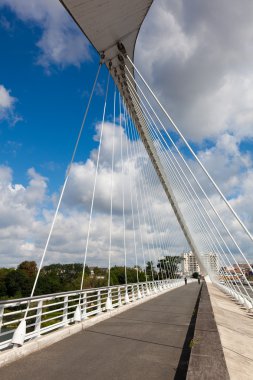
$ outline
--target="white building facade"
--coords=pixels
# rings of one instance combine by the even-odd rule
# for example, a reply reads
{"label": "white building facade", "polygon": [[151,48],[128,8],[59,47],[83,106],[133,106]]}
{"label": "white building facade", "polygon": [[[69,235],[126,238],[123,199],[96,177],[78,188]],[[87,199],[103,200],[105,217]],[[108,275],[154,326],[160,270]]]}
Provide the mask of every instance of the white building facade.
{"label": "white building facade", "polygon": [[191,275],[195,272],[196,272],[200,273],[200,268],[195,256],[193,252],[189,251],[191,252],[183,253],[182,255],[183,259],[182,261],[183,271],[185,275]]}
{"label": "white building facade", "polygon": [[[183,257],[182,263],[183,271],[185,275],[191,275],[195,272],[201,273],[199,272],[201,272],[199,264],[193,252],[189,251],[191,252],[182,253],[182,259]],[[207,252],[209,253],[201,253],[201,262],[205,268],[212,272],[213,274],[217,274],[219,271],[220,266],[217,254],[212,252]]]}

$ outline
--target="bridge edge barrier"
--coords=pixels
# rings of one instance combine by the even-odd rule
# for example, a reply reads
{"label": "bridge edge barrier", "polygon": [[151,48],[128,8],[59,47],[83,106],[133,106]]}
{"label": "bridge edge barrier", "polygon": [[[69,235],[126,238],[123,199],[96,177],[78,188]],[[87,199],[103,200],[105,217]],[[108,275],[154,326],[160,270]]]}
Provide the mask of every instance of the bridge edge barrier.
{"label": "bridge edge barrier", "polygon": [[204,281],[202,288],[198,309],[194,334],[191,344],[191,351],[186,380],[191,380],[200,379],[204,380],[219,379],[228,380],[230,379],[220,338],[214,315],[207,284]]}

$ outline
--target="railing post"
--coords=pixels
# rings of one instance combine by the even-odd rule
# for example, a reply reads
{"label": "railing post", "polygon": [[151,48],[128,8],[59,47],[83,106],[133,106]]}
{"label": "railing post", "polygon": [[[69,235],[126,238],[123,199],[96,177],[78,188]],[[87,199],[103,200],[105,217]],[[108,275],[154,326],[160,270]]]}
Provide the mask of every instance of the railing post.
{"label": "railing post", "polygon": [[63,320],[64,326],[68,324],[68,296],[67,294],[64,298],[63,313]]}
{"label": "railing post", "polygon": [[118,289],[118,305],[119,307],[122,306],[121,292],[121,288],[119,286]]}
{"label": "railing post", "polygon": [[142,297],[140,290],[140,286],[138,282],[137,287],[137,299],[141,299]]}
{"label": "railing post", "polygon": [[134,285],[131,285],[132,298],[132,302],[136,301],[135,300],[135,294],[134,289]]}
{"label": "railing post", "polygon": [[0,307],[0,333],[1,331],[1,330],[3,322],[4,309],[4,305],[3,307]]}
{"label": "railing post", "polygon": [[149,296],[150,294],[150,284],[148,283],[146,283],[146,296]]}
{"label": "railing post", "polygon": [[144,285],[146,285],[142,283],[141,286],[141,292],[143,299],[145,296],[145,292]]}
{"label": "railing post", "polygon": [[125,299],[125,304],[128,304],[130,302],[128,292],[128,287],[126,284],[125,291],[125,297],[124,301]]}
{"label": "railing post", "polygon": [[97,314],[101,314],[102,313],[101,302],[101,290],[98,290],[97,297]]}
{"label": "railing post", "polygon": [[14,332],[12,339],[13,348],[18,347],[23,345],[25,340],[26,334],[26,321],[25,316],[21,321],[18,326]]}
{"label": "railing post", "polygon": [[82,319],[87,319],[87,294],[86,291],[83,295],[82,300],[83,298],[83,304],[82,315]]}
{"label": "railing post", "polygon": [[37,336],[40,336],[41,325],[42,313],[43,304],[43,300],[39,300],[37,304],[37,308],[35,324],[35,331]]}
{"label": "railing post", "polygon": [[113,310],[112,299],[111,289],[109,289],[108,292],[108,294],[106,302],[106,310],[108,311]]}

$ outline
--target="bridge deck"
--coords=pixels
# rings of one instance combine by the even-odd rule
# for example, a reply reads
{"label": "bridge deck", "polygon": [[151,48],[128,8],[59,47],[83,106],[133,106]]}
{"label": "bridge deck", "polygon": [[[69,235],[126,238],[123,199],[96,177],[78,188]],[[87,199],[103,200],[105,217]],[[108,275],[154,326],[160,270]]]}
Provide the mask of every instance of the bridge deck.
{"label": "bridge deck", "polygon": [[200,288],[196,282],[173,290],[125,312],[100,323],[55,344],[47,348],[0,369],[0,378],[4,380],[20,380],[83,379],[119,379],[123,380],[140,379],[166,379],[183,378],[178,369],[182,367],[182,353],[187,349],[185,343],[188,330]]}

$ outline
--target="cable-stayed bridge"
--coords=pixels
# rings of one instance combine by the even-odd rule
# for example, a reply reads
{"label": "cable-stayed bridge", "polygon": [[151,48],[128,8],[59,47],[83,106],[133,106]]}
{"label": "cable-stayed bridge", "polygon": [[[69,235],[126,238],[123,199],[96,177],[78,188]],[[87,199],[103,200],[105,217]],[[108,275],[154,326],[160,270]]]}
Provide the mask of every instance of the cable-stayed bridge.
{"label": "cable-stayed bridge", "polygon": [[[224,306],[223,313],[229,316],[229,307],[240,323],[251,316],[253,309],[253,288],[240,264],[241,262],[253,273],[250,261],[253,237],[202,163],[141,73],[141,69],[134,65],[134,49],[139,30],[152,2],[148,0],[129,1],[117,0],[102,1],[62,0],[63,5],[99,53],[100,61],[80,130],[67,171],[30,297],[0,302],[0,314],[2,363],[7,364],[19,358],[78,332],[80,333],[30,357],[22,359],[22,372],[18,361],[3,369],[5,378],[27,377],[50,378],[59,371],[56,377],[70,378],[72,372],[77,377],[108,378],[111,372],[111,378],[182,378],[201,375],[202,367],[197,367],[189,348],[202,347],[204,354],[210,358],[195,336],[194,328],[203,322],[195,310],[208,310],[205,324],[215,325],[215,321],[208,318],[214,311],[215,319],[219,324],[219,307]],[[103,92],[104,98],[102,110],[96,110],[100,120],[96,137],[97,147],[93,156],[93,183],[90,195],[85,245],[83,249],[83,271],[79,289],[75,291],[40,296],[35,294],[37,283],[51,242],[66,190],[70,182],[77,151],[86,127],[86,122],[101,73],[106,68],[108,73]],[[108,272],[107,288],[85,289],[85,266],[93,255],[94,242],[92,235],[95,228],[99,229],[96,206],[99,185],[103,187],[104,199],[100,199],[109,214],[106,246],[102,245]],[[175,272],[175,248],[185,247],[194,254],[207,283],[202,291],[202,302],[200,294],[201,286],[190,278],[186,287],[182,277]],[[216,337],[213,343],[220,354],[210,368],[204,363],[202,368],[207,368],[211,378],[229,378],[225,362],[221,362],[223,341]],[[121,257],[125,268],[124,285],[112,286],[111,271],[116,255]],[[136,270],[136,283],[129,283],[127,276],[127,265],[134,263]],[[100,369],[96,368],[96,354],[99,359],[108,351],[106,359],[99,361]],[[155,278],[153,265],[160,261],[160,269]],[[103,176],[105,172],[110,174],[110,182],[103,182]],[[213,338],[217,331],[213,327],[206,331]],[[245,336],[250,336],[250,321],[245,328]],[[80,362],[74,371],[73,366],[77,357]],[[57,360],[50,364],[50,359],[55,353]],[[145,282],[140,280],[140,273],[144,273]],[[148,262],[151,269],[147,273]]]}

